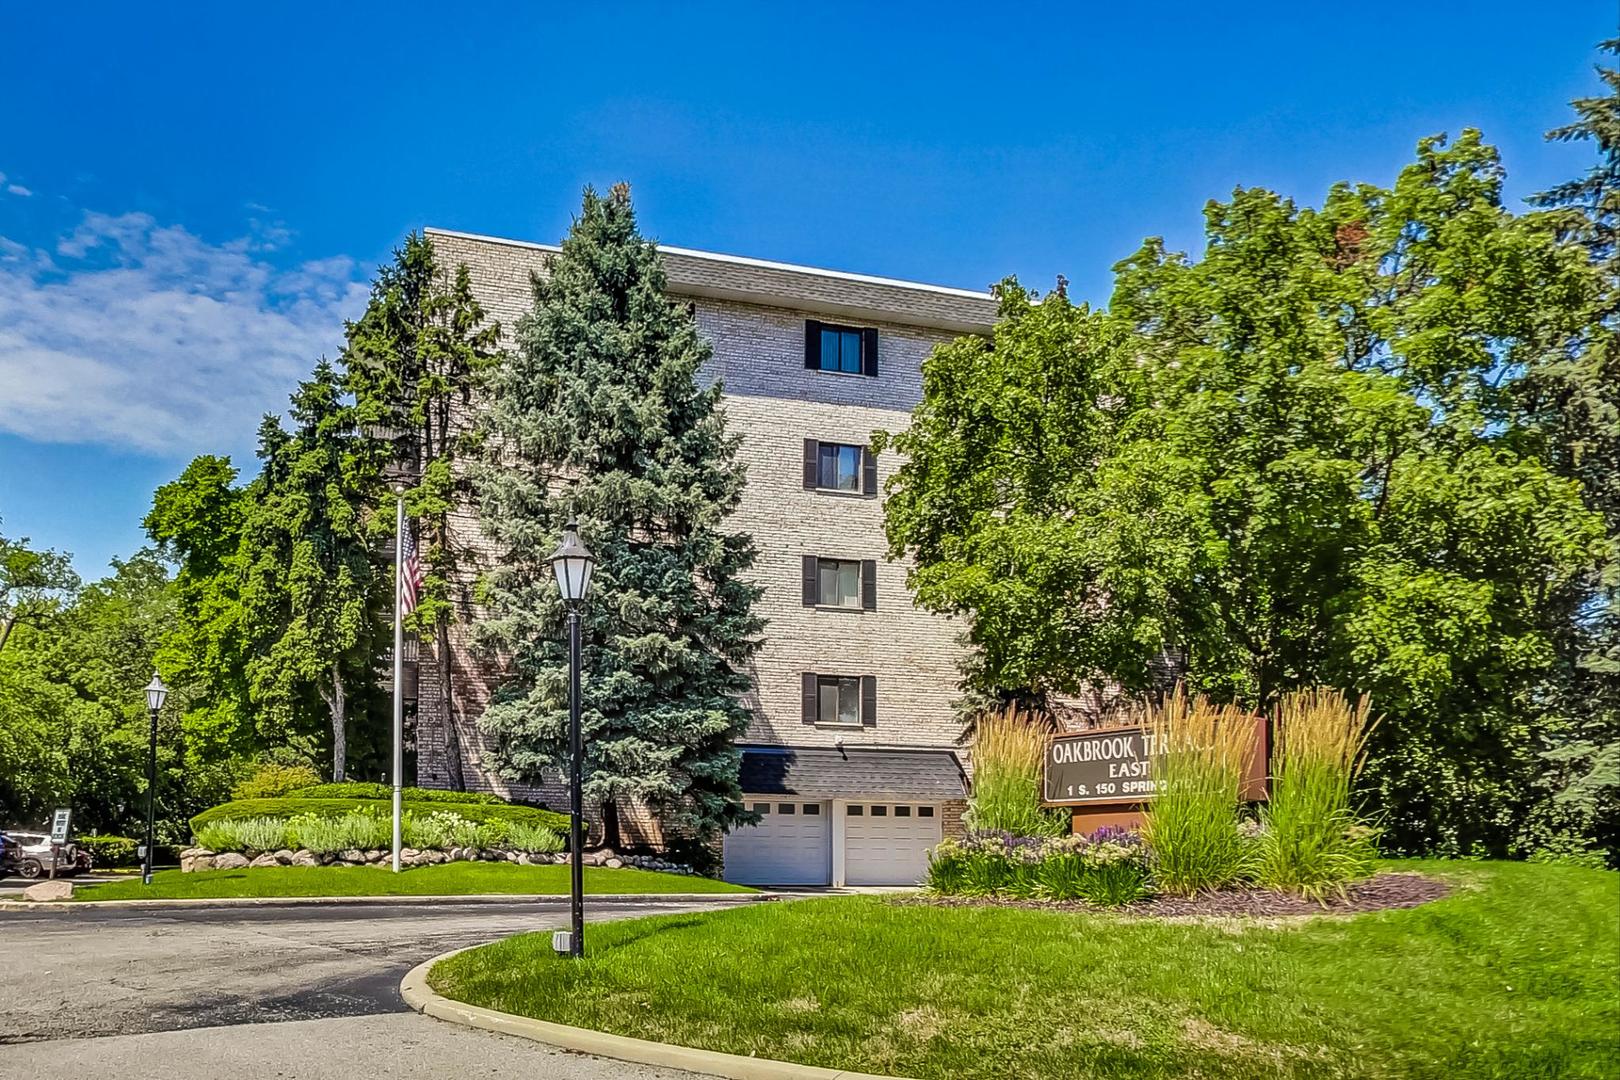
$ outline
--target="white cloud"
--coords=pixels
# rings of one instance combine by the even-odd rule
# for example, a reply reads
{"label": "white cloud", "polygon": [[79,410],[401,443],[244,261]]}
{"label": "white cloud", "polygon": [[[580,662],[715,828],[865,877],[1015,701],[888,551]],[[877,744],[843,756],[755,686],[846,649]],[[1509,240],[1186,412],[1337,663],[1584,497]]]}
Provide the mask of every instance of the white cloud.
{"label": "white cloud", "polygon": [[28,197],[33,194],[32,190],[20,184],[13,183],[7,186],[7,191],[12,194],[22,197]]}
{"label": "white cloud", "polygon": [[320,356],[336,354],[345,320],[363,310],[367,290],[352,259],[334,257],[280,269],[261,258],[269,246],[259,228],[254,236],[213,245],[180,227],[161,225],[145,213],[110,215],[91,212],[49,252],[0,236],[0,429],[38,441],[99,444],[175,456],[206,452],[247,453],[261,413],[284,411],[289,393]]}

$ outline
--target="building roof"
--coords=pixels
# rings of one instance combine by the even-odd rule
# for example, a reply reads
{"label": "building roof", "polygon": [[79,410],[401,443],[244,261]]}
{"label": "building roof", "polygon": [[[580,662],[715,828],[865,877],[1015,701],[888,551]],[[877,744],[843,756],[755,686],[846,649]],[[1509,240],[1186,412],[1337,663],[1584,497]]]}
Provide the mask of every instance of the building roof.
{"label": "building roof", "polygon": [[[995,321],[997,302],[989,293],[659,245],[671,294],[763,304],[864,321],[890,322],[967,334],[988,333]],[[528,249],[542,255],[560,251],[557,246],[429,228],[425,233],[475,242]]]}
{"label": "building roof", "polygon": [[967,792],[966,776],[954,752],[947,750],[921,750],[905,749],[744,747],[740,783],[745,795],[787,795],[820,799],[843,798],[886,798],[936,801],[963,798]]}

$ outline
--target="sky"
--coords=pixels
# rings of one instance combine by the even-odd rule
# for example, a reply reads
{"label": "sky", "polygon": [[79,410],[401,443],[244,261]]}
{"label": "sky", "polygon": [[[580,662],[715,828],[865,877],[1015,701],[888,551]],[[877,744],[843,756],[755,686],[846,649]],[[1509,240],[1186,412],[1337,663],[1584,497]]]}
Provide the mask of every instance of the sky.
{"label": "sky", "polygon": [[0,532],[71,552],[87,578],[139,547],[151,493],[199,453],[227,453],[251,474],[253,432],[363,308],[368,277],[408,232],[427,225],[553,243],[564,233],[584,186],[630,181],[644,232],[671,245],[980,289],[1010,274],[1043,291],[1062,273],[1075,296],[1106,304],[1113,265],[1152,235],[1197,253],[1204,204],[1241,186],[1270,187],[1311,205],[1338,179],[1390,183],[1421,136],[1476,126],[1503,152],[1512,202],[1588,167],[1590,150],[1544,142],[1542,132],[1568,120],[1567,100],[1595,91],[1596,44],[1620,26],[1616,0],[1563,0],[1527,11],[1520,2],[1426,2],[1356,7],[1314,3],[1095,5],[651,4],[472,4],[0,5]]}

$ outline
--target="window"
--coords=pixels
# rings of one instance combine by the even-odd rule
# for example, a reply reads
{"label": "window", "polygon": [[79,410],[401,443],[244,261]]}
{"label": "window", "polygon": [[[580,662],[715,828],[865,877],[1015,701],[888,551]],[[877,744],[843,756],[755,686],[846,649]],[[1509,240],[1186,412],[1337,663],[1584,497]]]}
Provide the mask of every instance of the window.
{"label": "window", "polygon": [[934,807],[930,806],[921,806],[917,808],[918,817],[929,818],[934,817]]}
{"label": "window", "polygon": [[807,607],[832,607],[876,611],[877,603],[876,577],[877,567],[876,560],[831,559],[806,554],[803,558],[803,604]]}
{"label": "window", "polygon": [[802,808],[804,814],[812,816],[819,816],[821,808],[820,804],[804,804]]}
{"label": "window", "polygon": [[860,712],[860,681],[858,677],[836,676],[819,676],[818,681],[819,721],[824,724],[859,725],[861,721]]}
{"label": "window", "polygon": [[795,804],[788,803],[777,805],[777,813],[780,815],[793,815],[795,812]]}
{"label": "window", "polygon": [[805,365],[807,369],[845,374],[877,376],[877,330],[870,328],[861,328],[822,323],[815,320],[807,320],[805,331]]}
{"label": "window", "polygon": [[766,803],[755,803],[752,807],[753,812],[760,814],[768,814],[770,811],[770,804]]}
{"label": "window", "polygon": [[860,607],[860,562],[851,560],[820,559],[818,563],[818,601],[819,606],[842,607]]}
{"label": "window", "polygon": [[877,704],[876,677],[871,675],[851,676],[803,672],[802,677],[802,720],[804,724],[875,728],[877,724]]}
{"label": "window", "polygon": [[823,489],[854,492],[860,489],[860,448],[852,445],[827,443],[822,443],[819,450],[818,477],[817,486]]}
{"label": "window", "polygon": [[878,817],[887,816],[888,811],[888,807],[880,805],[875,805],[871,807],[871,816]]}
{"label": "window", "polygon": [[896,806],[894,809],[894,816],[899,817],[911,817],[911,807],[907,806]]}
{"label": "window", "polygon": [[806,490],[835,491],[872,497],[879,494],[876,458],[866,447],[854,444],[826,442],[808,438],[804,440],[804,468],[803,485]]}
{"label": "window", "polygon": [[864,812],[864,807],[860,805],[851,805],[847,807],[847,816],[863,816]]}

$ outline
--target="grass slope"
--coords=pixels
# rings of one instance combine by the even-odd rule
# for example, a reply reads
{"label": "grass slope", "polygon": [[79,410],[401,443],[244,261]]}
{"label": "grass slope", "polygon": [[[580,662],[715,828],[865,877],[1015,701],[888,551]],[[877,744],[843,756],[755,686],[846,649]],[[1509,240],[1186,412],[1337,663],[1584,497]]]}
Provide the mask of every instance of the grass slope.
{"label": "grass slope", "polygon": [[[458,862],[405,870],[397,875],[382,867],[288,867],[190,873],[171,870],[158,872],[149,888],[137,880],[85,885],[75,890],[74,901],[93,901],[120,899],[208,899],[238,897],[278,897],[507,894],[566,895],[569,891],[568,865],[524,866],[515,864]],[[586,894],[709,893],[746,893],[754,890],[711,879],[628,868],[616,869],[585,867],[584,880]]]}
{"label": "grass slope", "polygon": [[[212,807],[192,818],[190,823],[193,834],[205,824],[223,820],[240,820],[263,817],[286,818],[307,813],[325,816],[337,816],[356,809],[367,810],[382,816],[392,815],[391,799],[288,797],[236,800]],[[424,815],[439,812],[453,813],[471,821],[521,822],[546,826],[565,832],[569,826],[569,816],[553,811],[506,803],[492,805],[439,801],[414,801],[407,799],[401,801],[403,811]]]}
{"label": "grass slope", "polygon": [[594,929],[584,963],[557,959],[546,935],[524,935],[462,954],[435,967],[429,983],[450,997],[502,1010],[644,1038],[831,1067],[930,1078],[1011,1077],[1609,1077],[1620,1052],[1620,875],[1568,867],[1515,864],[1412,862],[1382,868],[1423,870],[1457,882],[1453,896],[1413,910],[1285,922],[1172,922],[1015,909],[908,906],[870,897],[824,899],[604,924]]}

